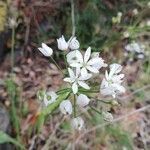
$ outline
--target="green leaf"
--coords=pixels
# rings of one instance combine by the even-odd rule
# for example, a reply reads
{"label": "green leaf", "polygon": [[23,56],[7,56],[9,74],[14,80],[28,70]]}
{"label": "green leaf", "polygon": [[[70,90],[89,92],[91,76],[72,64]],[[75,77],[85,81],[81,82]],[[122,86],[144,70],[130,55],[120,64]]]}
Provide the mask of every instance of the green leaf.
{"label": "green leaf", "polygon": [[46,116],[50,114],[57,108],[58,108],[59,104],[64,100],[67,99],[70,94],[70,91],[67,90],[65,93],[59,95],[59,96],[56,101],[56,102],[53,103],[49,105],[43,109],[42,109],[40,114],[38,118],[37,125],[37,131],[39,132],[41,128],[44,123],[45,119],[45,115]]}
{"label": "green leaf", "polygon": [[19,143],[19,142],[12,138],[8,135],[2,131],[0,131],[0,144],[7,143],[11,143],[21,148],[21,149],[25,149],[24,146]]}

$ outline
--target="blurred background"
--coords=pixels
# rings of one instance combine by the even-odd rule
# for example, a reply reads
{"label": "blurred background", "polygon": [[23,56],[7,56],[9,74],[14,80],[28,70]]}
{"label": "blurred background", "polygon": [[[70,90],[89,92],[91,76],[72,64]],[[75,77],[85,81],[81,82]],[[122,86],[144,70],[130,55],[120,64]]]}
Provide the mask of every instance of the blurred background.
{"label": "blurred background", "polygon": [[[86,126],[86,131],[74,133],[71,129],[69,123],[69,117],[64,121],[62,115],[56,110],[53,115],[48,117],[40,132],[36,131],[37,123],[37,115],[39,108],[39,104],[36,94],[38,90],[42,89],[57,90],[64,85],[61,74],[54,64],[40,54],[37,49],[43,42],[55,49],[54,54],[54,58],[62,68],[65,68],[62,54],[57,49],[56,39],[62,35],[69,39],[72,33],[71,0],[1,0],[0,3],[0,149],[5,150],[20,149],[24,147],[29,150],[54,149],[73,149],[72,144],[76,150],[88,149],[93,150],[150,150],[150,42],[150,0],[74,0],[76,35],[80,43],[82,49],[85,50],[88,46],[92,47],[93,52],[100,52],[101,57],[109,64],[115,62],[123,65],[123,71],[125,75],[125,84],[127,91],[124,95],[118,98],[119,106],[105,106],[114,116],[114,121],[110,123],[105,122],[99,114],[90,110],[85,113]],[[130,43],[136,43],[135,49],[128,48]],[[95,104],[97,108],[102,107]]]}

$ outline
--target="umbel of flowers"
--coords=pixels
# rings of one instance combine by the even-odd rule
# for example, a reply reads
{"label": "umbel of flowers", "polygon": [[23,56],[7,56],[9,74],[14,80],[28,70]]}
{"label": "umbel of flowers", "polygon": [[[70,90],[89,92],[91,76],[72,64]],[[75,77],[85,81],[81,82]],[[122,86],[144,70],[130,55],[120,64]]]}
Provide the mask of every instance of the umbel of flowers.
{"label": "umbel of flowers", "polygon": [[[75,129],[76,129],[80,130],[84,128],[84,121],[81,116],[77,115],[77,110],[75,109],[80,108],[84,109],[90,105],[90,104],[91,99],[89,95],[91,91],[92,93],[94,88],[93,82],[92,84],[90,84],[92,79],[98,75],[101,68],[106,68],[106,66],[109,70],[110,71],[105,70],[105,76],[102,81],[99,82],[99,89],[95,91],[105,96],[111,96],[114,98],[118,95],[124,93],[125,89],[122,85],[124,74],[121,73],[122,69],[122,65],[115,63],[108,66],[100,56],[99,58],[99,53],[92,53],[91,48],[92,47],[88,47],[84,54],[82,51],[81,53],[80,48],[80,44],[76,37],[71,37],[68,41],[68,43],[65,39],[63,35],[61,38],[57,39],[58,49],[65,53],[65,57],[67,64],[66,63],[68,75],[63,79],[68,85],[66,88],[56,92],[52,91],[44,92],[41,97],[39,98],[43,100],[43,105],[49,109],[53,108],[49,106],[55,106],[55,108],[59,107],[59,109],[64,115],[68,115],[72,116],[73,114],[73,117],[71,121],[71,126]],[[38,48],[43,55],[47,57],[52,57],[53,53],[53,50],[49,47],[46,44],[42,43],[42,47]],[[103,112],[101,113],[105,119],[103,120],[112,121],[113,117],[111,113],[107,112]],[[70,93],[63,99],[61,99],[62,95],[61,94],[65,92],[67,92],[66,91]],[[55,63],[59,69],[58,64]]]}

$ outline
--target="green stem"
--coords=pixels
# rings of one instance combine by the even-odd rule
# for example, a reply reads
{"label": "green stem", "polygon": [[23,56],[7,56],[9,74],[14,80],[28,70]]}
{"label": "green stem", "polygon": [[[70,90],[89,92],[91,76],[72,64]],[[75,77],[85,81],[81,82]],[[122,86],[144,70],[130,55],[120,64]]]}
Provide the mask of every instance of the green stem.
{"label": "green stem", "polygon": [[74,6],[74,0],[71,0],[71,12],[72,26],[72,37],[76,36],[75,35],[75,28],[76,30],[75,23],[75,19]]}
{"label": "green stem", "polygon": [[89,107],[96,112],[101,115],[102,113],[98,111],[98,110],[91,106]]}
{"label": "green stem", "polygon": [[76,117],[76,95],[74,93],[74,109],[73,107],[74,111],[74,117]]}
{"label": "green stem", "polygon": [[63,53],[63,55],[65,62],[65,66],[67,70],[67,63],[65,53]]}
{"label": "green stem", "polygon": [[14,53],[15,39],[15,28],[13,26],[12,31],[12,36],[11,49],[11,72],[13,75],[14,62]]}
{"label": "green stem", "polygon": [[64,74],[62,70],[57,63],[52,57],[50,57],[58,69],[61,71],[62,75],[64,75]]}
{"label": "green stem", "polygon": [[103,103],[110,104],[112,103],[110,101],[106,101],[97,99],[94,100],[96,100]]}

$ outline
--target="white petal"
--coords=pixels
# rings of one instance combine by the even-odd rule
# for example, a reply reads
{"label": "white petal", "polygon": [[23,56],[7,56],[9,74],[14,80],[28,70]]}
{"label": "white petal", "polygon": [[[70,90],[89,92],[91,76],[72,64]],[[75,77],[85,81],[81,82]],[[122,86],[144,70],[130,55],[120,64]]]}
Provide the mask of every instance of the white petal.
{"label": "white petal", "polygon": [[44,95],[44,105],[47,106],[52,103],[51,102],[51,100],[50,102],[47,98],[47,95]]}
{"label": "white petal", "polygon": [[114,83],[120,83],[124,81],[122,79],[124,78],[124,74],[121,74],[117,75],[113,75],[111,79]]}
{"label": "white petal", "polygon": [[86,51],[84,55],[84,60],[85,64],[89,59],[91,54],[91,47],[89,47]]}
{"label": "white petal", "polygon": [[72,129],[73,128],[78,130],[82,130],[84,127],[84,120],[80,117],[76,117],[78,118],[74,118],[71,122]]}
{"label": "white petal", "polygon": [[75,50],[79,49],[80,45],[79,41],[75,38],[77,37],[73,37],[72,39],[72,36],[68,42],[69,46],[69,47],[71,50]]}
{"label": "white petal", "polygon": [[76,78],[79,78],[79,73],[80,75],[81,71],[80,67],[76,67]]}
{"label": "white petal", "polygon": [[43,55],[48,57],[46,52],[43,48],[39,47],[38,49]]}
{"label": "white petal", "polygon": [[106,81],[105,77],[102,81],[100,88],[100,90],[101,94],[105,96],[108,95],[112,95],[114,92],[114,88],[110,86],[110,84]]}
{"label": "white petal", "polygon": [[101,58],[97,57],[95,58],[94,58],[88,61],[90,62],[86,63],[89,65],[93,65],[91,66],[94,67],[99,70],[101,67],[107,67],[107,64],[103,62],[105,61]]}
{"label": "white petal", "polygon": [[90,88],[86,83],[82,81],[78,81],[78,84],[85,89],[90,89]]}
{"label": "white petal", "polygon": [[84,80],[82,81],[90,79],[92,76],[93,75],[88,73],[86,76],[81,76],[78,78],[80,81]]}
{"label": "white petal", "polygon": [[72,113],[72,105],[70,101],[69,100],[65,100],[61,102],[59,108],[62,113],[66,115],[67,114],[71,115]]}
{"label": "white petal", "polygon": [[120,94],[125,92],[126,90],[122,85],[115,83],[111,85],[114,87],[114,88],[116,92]]}
{"label": "white petal", "polygon": [[66,82],[72,83],[73,81],[69,78],[64,78],[63,80]]}
{"label": "white petal", "polygon": [[68,49],[68,44],[65,40],[64,36],[62,34],[62,37],[58,39],[57,40],[58,45],[58,49],[63,50],[63,51]]}
{"label": "white petal", "polygon": [[93,73],[99,73],[99,72],[96,68],[89,66],[86,67],[86,68]]}
{"label": "white petal", "polygon": [[107,69],[105,72],[105,76],[106,80],[109,80],[109,77]]}
{"label": "white petal", "polygon": [[41,53],[45,56],[48,57],[52,55],[53,51],[51,48],[46,45],[47,44],[42,43],[42,48],[38,48]]}
{"label": "white petal", "polygon": [[[45,92],[44,98],[44,102],[45,106],[47,106],[52,103],[55,102],[58,96],[54,91],[50,91],[46,93]],[[50,100],[49,98],[50,96]]]}
{"label": "white petal", "polygon": [[110,67],[110,71],[109,75],[111,78],[114,74],[118,74],[120,71],[121,73],[122,67],[120,64],[113,63],[115,64],[111,64]]}
{"label": "white petal", "polygon": [[77,60],[76,54],[76,50],[74,51],[69,52],[66,56],[68,64],[75,62],[75,63],[79,62]]}
{"label": "white petal", "polygon": [[85,67],[81,69],[81,75],[82,77],[86,77],[88,73],[86,68]]}
{"label": "white petal", "polygon": [[78,91],[78,86],[76,82],[74,82],[72,86],[73,93],[76,94]]}
{"label": "white petal", "polygon": [[53,50],[48,46],[44,43],[42,43],[42,47],[45,51],[47,54],[46,56],[51,56],[53,52]]}
{"label": "white petal", "polygon": [[76,50],[72,51],[67,54],[67,60],[68,64],[80,62],[81,64],[83,61],[83,57],[80,51]]}
{"label": "white petal", "polygon": [[75,75],[72,69],[70,68],[68,68],[69,75],[71,79],[74,79],[75,77]]}
{"label": "white petal", "polygon": [[54,101],[57,99],[58,95],[53,91],[50,91],[46,93],[48,94],[46,95],[51,96],[51,100]]}
{"label": "white petal", "polygon": [[77,103],[80,107],[84,107],[88,105],[90,101],[90,100],[86,95],[82,94],[81,94],[77,97]]}
{"label": "white petal", "polygon": [[101,58],[97,57],[95,58],[93,58],[89,60],[87,64],[90,65],[96,64],[100,62],[101,62]]}
{"label": "white petal", "polygon": [[75,63],[71,63],[70,66],[73,67],[82,67],[82,64],[74,62]]}

